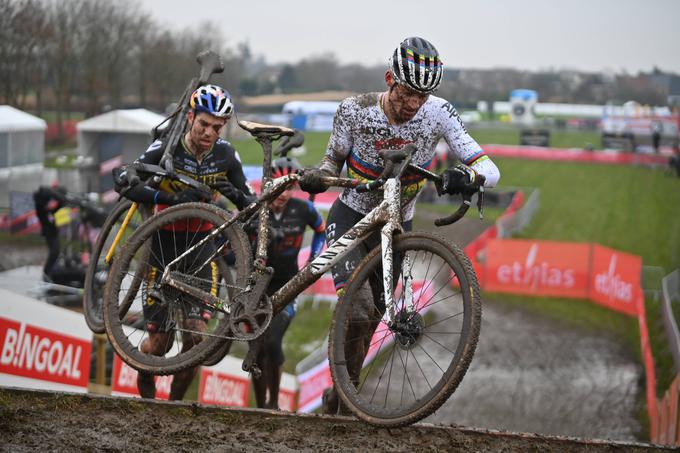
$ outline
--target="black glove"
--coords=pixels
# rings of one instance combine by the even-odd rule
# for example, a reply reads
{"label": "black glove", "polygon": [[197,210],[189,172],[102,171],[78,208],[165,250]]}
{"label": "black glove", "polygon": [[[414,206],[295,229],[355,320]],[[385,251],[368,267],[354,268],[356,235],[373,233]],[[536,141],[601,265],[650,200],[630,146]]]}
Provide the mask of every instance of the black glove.
{"label": "black glove", "polygon": [[176,193],[171,193],[162,191],[158,191],[155,198],[156,203],[171,205],[194,202],[208,202],[212,199],[209,193],[195,188],[189,188]]}
{"label": "black glove", "polygon": [[442,189],[443,193],[452,194],[456,194],[471,195],[478,191],[478,176],[475,170],[468,166],[463,164],[459,164],[455,166],[447,169],[442,174]]}
{"label": "black glove", "polygon": [[257,197],[245,193],[236,187],[225,177],[218,177],[211,185],[211,187],[217,190],[230,201],[240,210],[249,205]]}
{"label": "black glove", "polygon": [[300,189],[311,194],[315,194],[325,192],[328,188],[321,178],[328,176],[330,176],[322,170],[315,168],[307,168],[303,170],[301,178],[299,180]]}

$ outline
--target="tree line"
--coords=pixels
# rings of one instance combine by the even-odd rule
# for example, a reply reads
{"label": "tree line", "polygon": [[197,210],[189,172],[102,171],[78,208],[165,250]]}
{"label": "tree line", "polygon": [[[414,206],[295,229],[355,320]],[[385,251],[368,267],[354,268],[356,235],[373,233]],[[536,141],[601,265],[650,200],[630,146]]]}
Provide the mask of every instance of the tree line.
{"label": "tree line", "polygon": [[76,110],[89,116],[110,108],[143,106],[163,112],[169,103],[177,99],[199,68],[194,58],[201,51],[208,48],[215,50],[225,59],[225,72],[214,80],[218,83],[240,78],[239,56],[226,46],[220,30],[211,23],[201,24],[192,29],[175,30],[154,21],[151,16],[129,0],[113,2],[106,0],[0,0],[0,102],[42,114],[46,110],[54,111],[58,124]]}

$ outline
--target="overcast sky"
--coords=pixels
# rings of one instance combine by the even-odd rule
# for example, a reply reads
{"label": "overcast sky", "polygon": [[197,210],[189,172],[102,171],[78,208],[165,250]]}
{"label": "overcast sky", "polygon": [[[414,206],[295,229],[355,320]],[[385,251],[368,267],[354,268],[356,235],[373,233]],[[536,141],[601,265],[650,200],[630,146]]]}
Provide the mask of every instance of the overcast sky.
{"label": "overcast sky", "polygon": [[434,43],[447,66],[459,68],[513,67],[532,70],[565,68],[592,71],[650,71],[654,66],[680,74],[680,0],[466,0],[392,0],[388,1],[356,0],[290,0],[285,2],[270,0],[233,1],[225,0],[138,0],[142,7],[158,20],[172,27],[193,26],[205,21],[219,22],[230,47],[247,39],[255,55],[263,54],[268,62],[296,62],[309,56],[332,51],[342,63],[359,62],[367,65],[385,62],[398,43],[407,36],[421,36]]}

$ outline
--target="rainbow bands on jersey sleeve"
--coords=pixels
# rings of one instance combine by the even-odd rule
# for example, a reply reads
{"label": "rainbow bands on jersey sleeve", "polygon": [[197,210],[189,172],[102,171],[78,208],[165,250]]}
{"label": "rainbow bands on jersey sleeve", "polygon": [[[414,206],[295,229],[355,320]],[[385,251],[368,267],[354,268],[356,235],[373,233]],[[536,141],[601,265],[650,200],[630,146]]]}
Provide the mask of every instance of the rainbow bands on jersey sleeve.
{"label": "rainbow bands on jersey sleeve", "polygon": [[464,164],[470,166],[476,163],[486,160],[490,159],[482,149],[480,149],[474,154],[468,158],[463,161]]}
{"label": "rainbow bands on jersey sleeve", "polygon": [[[364,183],[377,179],[383,168],[365,161],[358,156],[353,149],[348,156],[347,163],[348,176],[354,179],[358,179]],[[406,174],[401,179],[402,186],[401,193],[403,203],[408,202],[416,196],[426,183],[425,179],[418,175]],[[418,166],[429,170],[433,163],[433,158]]]}

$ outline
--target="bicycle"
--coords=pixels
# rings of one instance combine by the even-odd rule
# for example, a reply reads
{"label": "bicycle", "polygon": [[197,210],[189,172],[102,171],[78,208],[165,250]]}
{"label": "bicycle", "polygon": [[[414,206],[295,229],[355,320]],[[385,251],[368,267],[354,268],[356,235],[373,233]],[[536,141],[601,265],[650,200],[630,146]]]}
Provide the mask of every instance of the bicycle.
{"label": "bicycle", "polygon": [[[273,316],[344,257],[346,253],[373,232],[381,230],[381,244],[359,263],[334,311],[329,338],[329,359],[332,377],[341,399],[356,416],[374,425],[393,427],[414,423],[438,409],[457,387],[472,360],[481,325],[481,304],[477,280],[470,262],[460,248],[433,234],[420,232],[404,233],[401,226],[400,178],[407,170],[432,181],[441,192],[442,181],[439,176],[410,163],[413,145],[394,151],[380,151],[385,163],[383,172],[376,180],[364,184],[354,179],[327,176],[324,181],[328,186],[347,187],[360,191],[376,190],[384,186],[383,202],[304,268],[270,298],[264,295],[273,271],[266,266],[268,237],[268,203],[301,177],[293,174],[270,180],[271,142],[295,132],[287,128],[240,121],[239,125],[257,139],[264,151],[262,194],[239,214],[223,221],[218,208],[190,203],[171,208],[145,222],[130,238],[114,262],[107,285],[104,311],[107,334],[117,353],[131,366],[139,370],[161,374],[172,374],[200,363],[228,340],[248,341],[250,346],[242,367],[245,371],[256,372],[257,339],[265,332]],[[224,314],[219,324],[190,349],[168,344],[168,353],[162,357],[142,353],[138,347],[147,334],[142,331],[126,331],[121,321],[123,310],[119,302],[126,291],[125,279],[141,256],[144,245],[182,219],[204,228],[202,237],[189,239],[187,250],[161,263],[162,275],[151,290],[168,295],[159,299],[169,311],[181,312],[196,304]],[[192,256],[205,249],[204,261],[219,255],[228,247],[235,254],[237,271],[233,300],[223,300],[198,287],[194,272],[201,267]],[[259,215],[258,246],[254,257],[239,225],[255,214]],[[465,194],[462,206],[451,216],[435,221],[437,225],[450,224],[460,219],[470,207],[472,194]],[[167,327],[175,329],[176,335],[185,330],[173,319]],[[404,369],[399,373],[394,372],[395,365]],[[434,350],[445,359],[435,358]]]}
{"label": "bicycle", "polygon": [[[114,256],[119,247],[151,214],[149,207],[122,198],[114,206],[105,221],[90,254],[90,261],[85,274],[85,281],[83,299],[83,310],[85,319],[88,326],[94,333],[101,334],[105,333],[105,328],[103,316],[103,291]],[[179,182],[189,187],[201,190],[208,190],[206,186],[187,176],[174,173],[159,166],[144,164],[133,164],[127,167],[130,183],[133,185],[139,182],[139,174],[155,178],[158,182],[162,179],[167,179]],[[231,273],[227,270],[225,261],[221,260],[217,263],[219,270],[219,275],[231,282]],[[132,285],[129,289],[129,298],[133,299],[139,289],[138,285]],[[139,279],[132,280],[138,283]]]}

